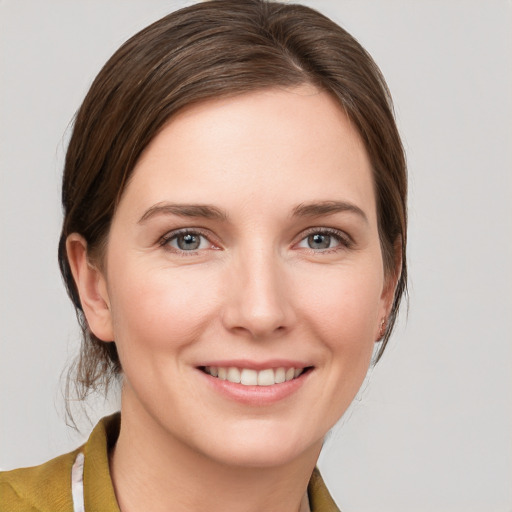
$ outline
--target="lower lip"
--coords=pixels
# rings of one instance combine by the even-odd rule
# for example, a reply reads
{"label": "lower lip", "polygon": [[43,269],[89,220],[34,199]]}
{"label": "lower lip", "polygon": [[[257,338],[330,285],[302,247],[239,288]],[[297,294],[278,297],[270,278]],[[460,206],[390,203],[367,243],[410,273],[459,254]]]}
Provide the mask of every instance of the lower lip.
{"label": "lower lip", "polygon": [[307,371],[296,378],[282,383],[266,386],[243,385],[214,377],[198,369],[211,387],[217,392],[232,400],[246,405],[257,406],[267,406],[281,401],[297,392],[303,385],[309,377],[313,370]]}

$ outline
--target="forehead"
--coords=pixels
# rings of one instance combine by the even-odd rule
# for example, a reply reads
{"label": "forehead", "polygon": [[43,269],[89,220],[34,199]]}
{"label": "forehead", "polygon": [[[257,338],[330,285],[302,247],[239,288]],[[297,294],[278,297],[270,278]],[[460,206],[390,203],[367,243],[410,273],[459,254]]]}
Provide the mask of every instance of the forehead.
{"label": "forehead", "polygon": [[359,203],[372,213],[374,202],[371,166],[363,143],[358,133],[337,101],[327,93],[308,85],[290,89],[269,89],[217,100],[209,100],[186,108],[173,117],[146,148],[136,166],[121,203],[129,199],[133,208],[141,208],[150,203],[166,200],[211,203],[215,201],[228,204],[257,201],[270,207],[323,199],[348,200]]}

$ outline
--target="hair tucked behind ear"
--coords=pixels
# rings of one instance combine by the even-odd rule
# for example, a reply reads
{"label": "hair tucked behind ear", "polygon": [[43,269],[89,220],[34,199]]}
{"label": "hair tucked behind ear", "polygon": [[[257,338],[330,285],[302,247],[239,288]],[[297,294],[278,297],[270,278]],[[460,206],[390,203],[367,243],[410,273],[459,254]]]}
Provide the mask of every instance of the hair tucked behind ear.
{"label": "hair tucked behind ear", "polygon": [[[87,242],[91,257],[100,264],[108,238],[109,228],[119,200],[141,153],[168,120],[183,107],[206,99],[232,96],[259,89],[279,86],[290,87],[308,83],[327,91],[340,103],[362,137],[372,164],[382,252],[387,275],[400,274],[391,313],[381,347],[381,352],[388,341],[406,285],[406,204],[407,186],[405,156],[393,116],[390,95],[379,69],[367,53],[351,35],[326,17],[305,6],[258,0],[211,0],[174,12],[146,28],[127,41],[111,58],[97,76],[77,114],[65,161],[62,192],[64,218],[59,247],[59,263],[68,292],[75,306],[83,335],[81,352],[68,377],[68,393],[73,386],[77,398],[84,399],[91,390],[107,388],[122,371],[115,344],[102,342],[89,329],[70,270],[65,247],[67,237],[74,232],[81,234]],[[401,253],[400,268],[396,269],[397,251]]]}

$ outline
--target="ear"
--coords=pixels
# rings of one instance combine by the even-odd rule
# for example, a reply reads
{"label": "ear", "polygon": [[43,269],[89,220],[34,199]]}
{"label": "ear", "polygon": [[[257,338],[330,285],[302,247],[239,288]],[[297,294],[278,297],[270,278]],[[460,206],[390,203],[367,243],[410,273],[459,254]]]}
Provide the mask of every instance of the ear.
{"label": "ear", "polygon": [[401,276],[402,264],[402,246],[401,237],[398,237],[394,245],[394,260],[393,269],[387,273],[385,277],[381,297],[381,315],[379,319],[378,332],[375,340],[380,341],[384,335],[388,323],[388,319],[392,309],[395,296],[396,289]]}
{"label": "ear", "polygon": [[75,283],[79,294],[82,307],[84,313],[89,327],[96,337],[106,342],[113,341],[114,337],[113,333],[111,312],[105,276],[89,259],[87,251],[87,243],[83,237],[76,233],[67,236],[66,247],[68,259]]}

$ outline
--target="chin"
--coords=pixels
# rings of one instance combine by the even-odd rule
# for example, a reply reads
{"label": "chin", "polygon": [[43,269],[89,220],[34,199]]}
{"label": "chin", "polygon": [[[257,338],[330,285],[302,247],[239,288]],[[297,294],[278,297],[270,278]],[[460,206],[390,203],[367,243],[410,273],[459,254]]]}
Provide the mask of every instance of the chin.
{"label": "chin", "polygon": [[323,443],[323,437],[312,439],[307,439],[291,435],[290,429],[284,429],[280,432],[278,427],[272,426],[264,427],[260,426],[255,429],[245,429],[240,432],[227,434],[222,445],[214,447],[210,445],[210,456],[230,467],[251,468],[266,468],[286,466],[300,460],[306,456],[309,460],[314,453],[314,461],[318,457]]}

